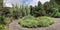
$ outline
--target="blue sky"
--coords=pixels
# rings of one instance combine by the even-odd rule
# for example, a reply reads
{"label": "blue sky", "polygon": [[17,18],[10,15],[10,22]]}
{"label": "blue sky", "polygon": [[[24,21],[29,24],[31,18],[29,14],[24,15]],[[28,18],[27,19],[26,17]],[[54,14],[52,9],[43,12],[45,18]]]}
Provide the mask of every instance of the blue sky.
{"label": "blue sky", "polygon": [[16,3],[21,4],[22,3],[34,6],[37,5],[38,1],[41,1],[42,5],[43,4],[47,1],[51,1],[49,0],[4,0],[5,5],[8,6],[13,6],[10,4],[15,4]]}

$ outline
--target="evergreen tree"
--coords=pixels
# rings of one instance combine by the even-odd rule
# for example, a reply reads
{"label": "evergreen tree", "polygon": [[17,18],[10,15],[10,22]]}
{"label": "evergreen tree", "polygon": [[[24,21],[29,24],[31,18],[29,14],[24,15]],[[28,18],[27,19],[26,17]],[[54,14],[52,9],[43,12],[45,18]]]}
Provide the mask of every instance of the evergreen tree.
{"label": "evergreen tree", "polygon": [[34,16],[35,16],[35,7],[31,6],[30,7],[30,14]]}
{"label": "evergreen tree", "polygon": [[47,2],[44,4],[44,8],[46,11],[47,16],[54,16],[54,15],[59,9],[58,8],[58,4],[54,1],[49,1],[51,2]]}
{"label": "evergreen tree", "polygon": [[56,3],[60,5],[60,0],[55,0]]}
{"label": "evergreen tree", "polygon": [[44,8],[40,1],[39,1],[37,6],[32,7],[34,6],[30,6],[30,10],[32,15],[36,17],[41,16],[47,15],[46,14]]}
{"label": "evergreen tree", "polygon": [[44,16],[46,14],[43,6],[39,0],[38,5],[38,6],[37,10],[39,11],[37,11],[40,16]]}

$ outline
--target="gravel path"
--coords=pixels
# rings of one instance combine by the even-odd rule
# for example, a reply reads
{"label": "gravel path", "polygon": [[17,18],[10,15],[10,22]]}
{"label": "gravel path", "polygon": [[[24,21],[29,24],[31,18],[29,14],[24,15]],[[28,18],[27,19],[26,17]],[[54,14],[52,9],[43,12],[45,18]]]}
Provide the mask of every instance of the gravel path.
{"label": "gravel path", "polygon": [[55,18],[55,23],[52,25],[48,27],[44,27],[36,28],[24,28],[19,25],[17,20],[15,20],[9,24],[9,30],[60,30],[60,18]]}

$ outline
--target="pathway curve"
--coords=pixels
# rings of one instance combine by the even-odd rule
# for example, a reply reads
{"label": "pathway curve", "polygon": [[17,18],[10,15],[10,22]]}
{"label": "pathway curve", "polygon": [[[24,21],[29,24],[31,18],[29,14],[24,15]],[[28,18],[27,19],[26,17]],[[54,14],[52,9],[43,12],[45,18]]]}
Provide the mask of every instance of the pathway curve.
{"label": "pathway curve", "polygon": [[21,27],[18,23],[18,20],[15,20],[9,24],[9,30],[60,30],[60,18],[55,18],[55,23],[52,25],[48,27],[44,27],[38,28],[25,28]]}

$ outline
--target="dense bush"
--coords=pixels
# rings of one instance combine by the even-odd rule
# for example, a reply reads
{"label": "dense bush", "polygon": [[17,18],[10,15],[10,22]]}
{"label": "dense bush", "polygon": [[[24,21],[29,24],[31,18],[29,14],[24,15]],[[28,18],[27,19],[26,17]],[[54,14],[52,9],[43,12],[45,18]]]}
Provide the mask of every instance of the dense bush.
{"label": "dense bush", "polygon": [[54,23],[54,19],[49,17],[44,16],[42,17],[37,18],[39,19],[39,26],[46,27],[44,26],[48,26]]}
{"label": "dense bush", "polygon": [[7,27],[8,23],[7,20],[4,18],[6,17],[0,16],[0,30],[8,30],[8,25]]}
{"label": "dense bush", "polygon": [[0,30],[8,30],[8,26],[6,26],[0,25]]}
{"label": "dense bush", "polygon": [[5,25],[7,23],[3,20],[6,19],[2,16],[0,16],[0,24]]}
{"label": "dense bush", "polygon": [[0,16],[0,24],[3,25],[8,25],[10,21],[9,19],[3,16]]}
{"label": "dense bush", "polygon": [[58,5],[56,2],[52,1],[44,3],[44,8],[46,12],[46,16],[54,16],[57,11],[59,10]]}
{"label": "dense bush", "polygon": [[36,19],[32,16],[27,16],[21,19],[22,20],[18,19],[20,20],[19,23],[21,25],[25,27],[31,27],[29,28],[33,27],[37,27],[38,23],[37,19]]}
{"label": "dense bush", "polygon": [[57,12],[54,16],[54,17],[59,18],[60,18],[60,12]]}
{"label": "dense bush", "polygon": [[30,6],[30,14],[36,17],[43,16],[47,16],[54,17],[54,16],[57,12],[58,11],[59,13],[60,9],[59,11],[60,8],[58,4],[53,0],[50,0],[50,2],[46,2],[42,5],[40,1],[37,3],[39,4],[33,7],[34,6]]}
{"label": "dense bush", "polygon": [[12,19],[2,16],[0,16],[0,24],[3,25],[8,25],[11,20]]}
{"label": "dense bush", "polygon": [[44,17],[41,17],[35,18],[31,16],[27,16],[21,19],[18,20],[20,20],[19,23],[21,26],[30,28],[37,27],[45,27],[50,25],[54,23],[54,22],[53,18],[42,16]]}
{"label": "dense bush", "polygon": [[39,1],[37,6],[32,7],[34,6],[30,6],[30,14],[36,17],[41,16],[47,15],[46,14],[46,13],[43,6],[40,1]]}
{"label": "dense bush", "polygon": [[11,8],[7,7],[4,7],[2,11],[2,15],[6,17],[9,17],[10,12],[9,9]]}
{"label": "dense bush", "polygon": [[11,22],[12,18],[8,18],[6,16],[4,20],[7,25]]}
{"label": "dense bush", "polygon": [[0,24],[4,25],[8,25],[9,21],[9,19],[5,17],[1,16],[0,17]]}

